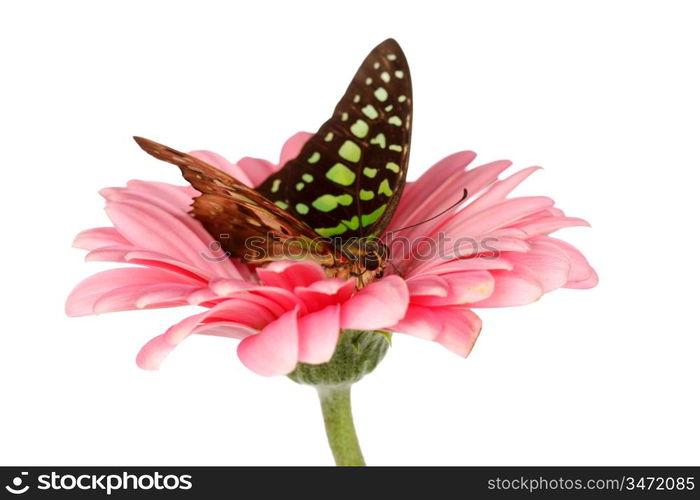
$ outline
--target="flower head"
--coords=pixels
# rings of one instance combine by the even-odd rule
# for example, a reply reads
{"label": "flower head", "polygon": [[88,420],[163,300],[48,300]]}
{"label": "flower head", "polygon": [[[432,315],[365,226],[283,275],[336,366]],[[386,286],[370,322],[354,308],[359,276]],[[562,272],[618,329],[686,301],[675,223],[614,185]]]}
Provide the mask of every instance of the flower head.
{"label": "flower head", "polygon": [[[353,279],[328,278],[321,265],[307,261],[280,261],[254,267],[227,257],[200,224],[188,214],[193,197],[199,193],[189,187],[133,180],[124,188],[111,188],[101,191],[112,226],[87,230],[78,235],[74,245],[89,251],[86,259],[135,264],[95,274],[77,285],[67,300],[66,311],[72,316],[133,309],[198,305],[206,310],[182,320],[146,344],[136,358],[140,367],[154,370],[173,348],[193,333],[239,338],[238,356],[246,366],[263,375],[289,374],[298,363],[318,364],[330,361],[342,330],[390,330],[436,341],[460,355],[468,355],[482,327],[474,308],[522,305],[538,299],[542,294],[561,287],[588,288],[596,285],[597,276],[578,249],[548,235],[563,227],[587,224],[581,219],[566,217],[547,197],[507,197],[535,168],[525,169],[499,181],[498,177],[511,163],[502,161],[471,168],[475,154],[463,151],[443,159],[405,189],[395,216],[383,239],[389,248],[391,264],[384,277],[358,290]],[[297,155],[310,134],[298,133],[285,143],[278,164],[246,157],[234,164],[211,152],[198,151],[191,154],[254,187]],[[421,224],[454,203],[466,187],[470,199],[449,210],[445,215]]]}

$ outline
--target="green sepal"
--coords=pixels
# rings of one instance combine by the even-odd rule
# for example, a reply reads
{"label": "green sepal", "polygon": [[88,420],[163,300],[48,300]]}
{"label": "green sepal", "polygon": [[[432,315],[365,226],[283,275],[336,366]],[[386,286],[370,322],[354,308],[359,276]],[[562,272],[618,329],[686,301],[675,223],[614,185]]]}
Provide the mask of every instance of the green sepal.
{"label": "green sepal", "polygon": [[342,330],[333,356],[329,362],[316,365],[301,363],[287,377],[300,384],[316,386],[332,386],[353,384],[361,379],[367,374],[372,372],[384,357],[390,346],[390,333],[382,331]]}

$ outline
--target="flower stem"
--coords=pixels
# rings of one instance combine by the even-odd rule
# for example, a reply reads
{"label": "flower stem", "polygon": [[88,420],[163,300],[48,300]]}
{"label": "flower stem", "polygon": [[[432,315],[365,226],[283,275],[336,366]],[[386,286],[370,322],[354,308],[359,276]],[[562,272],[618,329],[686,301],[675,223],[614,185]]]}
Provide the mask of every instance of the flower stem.
{"label": "flower stem", "polygon": [[351,385],[318,386],[317,388],[320,400],[328,442],[338,466],[364,466],[365,464],[356,434],[352,416],[350,395]]}

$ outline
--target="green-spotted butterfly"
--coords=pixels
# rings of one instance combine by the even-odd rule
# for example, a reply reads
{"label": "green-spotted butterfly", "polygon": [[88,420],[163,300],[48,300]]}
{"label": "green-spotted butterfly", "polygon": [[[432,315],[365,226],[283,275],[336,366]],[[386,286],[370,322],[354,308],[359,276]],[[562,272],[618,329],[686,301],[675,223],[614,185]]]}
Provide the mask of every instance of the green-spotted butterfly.
{"label": "green-spotted butterfly", "polygon": [[361,65],[330,119],[306,143],[297,156],[253,190],[225,173],[201,160],[146,139],[135,137],[138,144],[150,155],[178,166],[186,179],[201,195],[193,200],[192,213],[231,256],[255,263],[292,258],[310,259],[323,265],[329,277],[358,277],[358,287],[382,276],[387,249],[378,240],[393,216],[405,183],[411,135],[412,92],[409,68],[402,50],[395,40],[389,38],[373,49]]}

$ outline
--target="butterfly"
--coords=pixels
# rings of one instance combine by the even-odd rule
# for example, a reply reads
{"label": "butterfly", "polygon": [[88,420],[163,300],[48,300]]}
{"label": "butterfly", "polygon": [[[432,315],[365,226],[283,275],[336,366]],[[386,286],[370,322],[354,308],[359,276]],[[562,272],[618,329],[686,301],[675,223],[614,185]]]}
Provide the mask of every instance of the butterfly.
{"label": "butterfly", "polygon": [[412,89],[409,68],[403,51],[395,40],[387,39],[372,50],[360,66],[332,115],[304,145],[296,158],[290,160],[254,190],[222,171],[192,156],[140,137],[134,138],[141,148],[153,156],[179,167],[184,177],[201,195],[194,198],[191,213],[230,256],[255,264],[284,259],[308,259],[323,265],[328,277],[355,278],[359,288],[382,276],[387,259],[387,248],[379,239],[395,212],[405,184],[410,145],[412,110]]}

